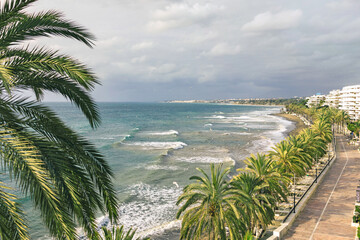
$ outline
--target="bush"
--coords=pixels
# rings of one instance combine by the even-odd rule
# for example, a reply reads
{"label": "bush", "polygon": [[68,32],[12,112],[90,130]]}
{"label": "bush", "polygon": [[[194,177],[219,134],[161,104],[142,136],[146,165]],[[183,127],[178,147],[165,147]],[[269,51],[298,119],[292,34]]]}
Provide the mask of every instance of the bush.
{"label": "bush", "polygon": [[355,206],[355,213],[360,214],[360,206]]}

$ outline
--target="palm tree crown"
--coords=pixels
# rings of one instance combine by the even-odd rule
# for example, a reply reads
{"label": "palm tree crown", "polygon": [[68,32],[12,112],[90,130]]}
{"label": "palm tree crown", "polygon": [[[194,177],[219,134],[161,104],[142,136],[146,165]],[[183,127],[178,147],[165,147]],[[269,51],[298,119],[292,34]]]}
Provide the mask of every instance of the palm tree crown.
{"label": "palm tree crown", "polygon": [[[111,220],[117,220],[117,201],[112,182],[112,171],[102,156],[93,145],[66,126],[49,108],[39,103],[45,91],[59,93],[78,107],[86,117],[93,129],[101,123],[98,109],[89,94],[98,83],[97,78],[85,65],[66,55],[41,47],[21,46],[23,42],[41,37],[60,36],[77,40],[91,47],[95,38],[86,29],[66,19],[57,11],[48,11],[32,14],[25,10],[34,0],[7,0],[0,7],[0,159],[4,173],[15,179],[20,190],[26,195],[30,195],[36,208],[40,210],[42,218],[52,236],[63,239],[76,239],[76,223],[83,227],[88,236],[93,239],[98,238],[94,221],[96,212],[100,210],[109,214]],[[29,239],[21,208],[16,202],[16,196],[7,193],[8,188],[4,183],[0,183],[0,215],[5,217],[0,219],[0,239]],[[37,100],[31,101],[21,96],[21,90],[32,90]]]}
{"label": "palm tree crown", "polygon": [[210,178],[202,169],[197,169],[201,172],[203,176],[192,176],[190,180],[197,180],[197,182],[190,184],[184,188],[184,191],[177,201],[177,205],[182,204],[177,214],[177,218],[182,217],[181,239],[201,239],[206,236],[210,239],[226,239],[226,232],[225,227],[229,227],[231,239],[235,239],[238,234],[230,223],[236,222],[233,219],[239,216],[238,212],[233,204],[234,196],[226,179],[230,169],[228,168],[223,171],[221,169],[221,165],[216,167],[211,163],[211,174]]}

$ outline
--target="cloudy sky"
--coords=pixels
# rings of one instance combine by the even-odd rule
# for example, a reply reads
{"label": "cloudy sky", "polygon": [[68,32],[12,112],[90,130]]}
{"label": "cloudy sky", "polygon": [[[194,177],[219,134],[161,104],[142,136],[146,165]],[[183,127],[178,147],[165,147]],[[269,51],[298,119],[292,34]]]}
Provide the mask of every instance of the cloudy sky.
{"label": "cloudy sky", "polygon": [[[102,82],[102,86],[97,87],[93,95],[97,101],[157,101],[179,99],[212,99],[227,98],[307,96],[319,92],[326,93],[330,90],[351,84],[360,84],[360,0],[304,0],[300,1],[278,0],[186,0],[39,0],[31,10],[57,9],[62,12],[69,18],[86,27],[97,36],[96,47],[92,49],[73,41],[57,38],[39,42],[73,55],[93,68]],[[48,96],[47,100],[59,100],[59,97]]]}

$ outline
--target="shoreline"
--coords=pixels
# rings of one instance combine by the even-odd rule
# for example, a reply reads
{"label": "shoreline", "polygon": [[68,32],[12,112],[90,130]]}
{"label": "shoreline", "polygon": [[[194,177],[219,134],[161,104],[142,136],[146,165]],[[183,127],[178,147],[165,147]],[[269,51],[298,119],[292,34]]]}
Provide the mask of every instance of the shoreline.
{"label": "shoreline", "polygon": [[[150,237],[151,239],[164,240],[175,240],[180,238],[180,232],[181,224],[180,220],[175,220],[170,222],[145,231],[138,236],[145,237]],[[294,129],[287,128],[283,133],[284,135],[284,139],[292,135],[296,135],[303,129],[307,127],[301,119],[296,116],[290,114],[280,113],[272,113],[268,115],[275,116],[288,121],[294,123]],[[248,104],[218,104],[221,105],[240,105],[249,106]],[[150,234],[146,234],[146,232],[150,232]],[[252,105],[255,106],[261,106],[259,105]],[[263,106],[269,106],[268,104]],[[176,222],[180,225],[175,224]],[[276,106],[272,105],[275,107],[280,107]],[[235,165],[232,166],[236,168]],[[165,226],[169,226],[168,228]],[[161,228],[164,227],[166,228]]]}
{"label": "shoreline", "polygon": [[295,124],[295,128],[293,130],[289,131],[286,132],[286,135],[289,136],[294,136],[301,132],[304,129],[308,128],[302,120],[298,117],[290,114],[282,113],[276,113],[271,115],[277,116],[292,122]]}

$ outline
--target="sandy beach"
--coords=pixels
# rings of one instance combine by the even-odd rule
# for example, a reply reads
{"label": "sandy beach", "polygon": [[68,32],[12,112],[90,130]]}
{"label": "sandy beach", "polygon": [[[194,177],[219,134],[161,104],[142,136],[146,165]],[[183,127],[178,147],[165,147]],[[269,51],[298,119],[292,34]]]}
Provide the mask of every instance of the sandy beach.
{"label": "sandy beach", "polygon": [[273,115],[281,117],[286,119],[295,123],[295,129],[292,130],[287,133],[288,136],[291,136],[296,135],[302,130],[306,128],[308,128],[307,127],[301,119],[296,116],[290,114],[282,113],[276,113],[278,114],[273,114]]}

